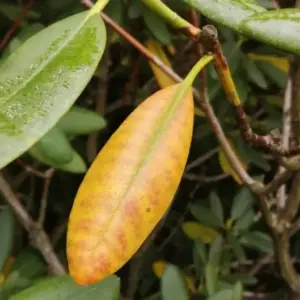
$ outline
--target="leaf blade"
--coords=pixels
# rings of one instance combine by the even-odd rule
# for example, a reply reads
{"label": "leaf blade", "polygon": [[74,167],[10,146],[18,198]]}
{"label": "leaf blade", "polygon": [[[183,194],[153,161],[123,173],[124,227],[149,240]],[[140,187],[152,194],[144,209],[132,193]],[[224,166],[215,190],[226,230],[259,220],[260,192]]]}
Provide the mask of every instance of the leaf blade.
{"label": "leaf blade", "polygon": [[162,278],[161,283],[162,299],[165,300],[188,300],[189,296],[187,287],[186,282],[183,277],[179,268],[171,264],[167,265],[167,266]]}
{"label": "leaf blade", "polygon": [[300,54],[300,40],[299,36],[300,24],[300,9],[292,8],[294,9],[287,9],[273,10],[255,14],[243,20],[240,24],[238,28],[241,32],[245,34],[258,40],[284,50],[289,51],[296,54]]}
{"label": "leaf blade", "polygon": [[106,31],[102,20],[96,14],[85,20],[87,13],[83,12],[67,18],[52,25],[45,29],[40,31],[34,36],[30,38],[14,53],[7,58],[0,68],[0,103],[2,108],[0,116],[0,143],[6,146],[0,148],[0,169],[27,150],[41,137],[54,126],[57,121],[71,106],[80,94],[93,74],[103,53],[106,39]]}
{"label": "leaf blade", "polygon": [[[178,98],[182,85],[171,86],[159,91],[144,101],[123,123],[102,149],[86,175],[79,189],[70,215],[67,242],[67,248],[70,272],[77,282],[84,284],[97,281],[121,268],[137,250],[156,225],[169,206],[175,193],[184,170],[189,150],[192,133],[194,110],[192,92],[190,88],[183,97]],[[111,244],[118,254],[118,260],[109,250]],[[93,249],[93,255],[87,255],[86,249]],[[84,213],[81,204],[83,200],[87,208]],[[76,258],[85,256],[85,264]],[[96,259],[100,263],[94,264],[96,254],[102,258]],[[184,138],[178,142],[178,134]],[[105,202],[110,198],[109,205]],[[105,217],[99,219],[99,214]]]}
{"label": "leaf blade", "polygon": [[86,287],[82,287],[75,284],[68,275],[64,276],[58,276],[42,280],[31,287],[14,296],[11,297],[10,300],[37,300],[41,299],[48,300],[56,299],[65,300],[82,300],[87,299],[94,300],[99,299],[99,294],[101,294],[101,299],[106,300],[115,300],[119,299],[119,294],[120,284],[119,279],[115,276],[111,276],[97,284]]}

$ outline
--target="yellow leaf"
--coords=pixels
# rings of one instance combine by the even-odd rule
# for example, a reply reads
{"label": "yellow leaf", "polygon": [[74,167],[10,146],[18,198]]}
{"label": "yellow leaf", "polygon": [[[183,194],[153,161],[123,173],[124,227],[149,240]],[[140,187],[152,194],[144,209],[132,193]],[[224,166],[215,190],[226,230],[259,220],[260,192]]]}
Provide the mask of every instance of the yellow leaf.
{"label": "yellow leaf", "polygon": [[[152,266],[153,271],[158,278],[160,278],[162,277],[168,262],[167,262],[163,260],[157,260],[159,261],[155,261]],[[192,293],[196,292],[195,281],[193,277],[186,275],[184,275],[185,280],[187,284],[188,288]]]}
{"label": "yellow leaf", "polygon": [[161,278],[163,274],[167,264],[167,262],[162,260],[157,260],[159,261],[155,261],[152,266],[153,271],[155,275],[159,278]]}
{"label": "yellow leaf", "polygon": [[204,243],[209,244],[215,239],[218,234],[215,230],[210,227],[201,224],[196,222],[189,222],[191,221],[183,223],[182,228],[184,232],[190,239],[194,240],[200,238],[201,238]]}
{"label": "yellow leaf", "polygon": [[196,292],[195,281],[193,277],[185,275],[185,279],[189,290],[193,293],[195,293]]}
{"label": "yellow leaf", "polygon": [[[167,66],[170,68],[172,68],[171,62],[169,60],[162,47],[157,41],[153,40],[149,40],[145,43],[148,50],[157,57]],[[175,80],[174,80],[167,75],[159,68],[156,65],[149,61],[150,66],[158,84],[161,88],[163,88],[167,87],[176,83]],[[196,107],[195,108],[195,115],[202,117],[205,116],[205,115],[200,108]],[[175,50],[174,46],[170,45],[168,46],[168,50],[171,54],[175,54]]]}
{"label": "yellow leaf", "polygon": [[[160,44],[156,41],[152,40],[148,40],[146,43],[146,46],[149,51],[161,60],[164,64],[170,68],[172,68],[171,64],[168,58]],[[149,61],[150,66],[153,72],[158,84],[161,88],[163,88],[167,87],[176,83],[174,80],[167,75],[159,68],[156,65]]]}
{"label": "yellow leaf", "polygon": [[121,125],[100,151],[84,178],[76,195],[68,223],[67,244],[67,250],[69,270],[72,277],[78,284],[85,285],[91,284],[103,279],[119,270],[136,252],[155,227],[170,206],[179,184],[184,171],[190,147],[193,129],[194,109],[193,95],[191,88],[180,98],[181,83],[163,89],[153,94],[139,105]]}
{"label": "yellow leaf", "polygon": [[195,109],[195,115],[202,117],[205,116],[205,115],[201,109],[197,107],[195,107],[194,111]]}
{"label": "yellow leaf", "polygon": [[166,46],[169,53],[173,56],[176,54],[176,48],[171,44]]}
{"label": "yellow leaf", "polygon": [[289,60],[285,57],[276,56],[272,55],[265,55],[261,54],[249,53],[248,56],[250,59],[258,61],[266,61],[272,64],[279,69],[285,72],[288,72],[289,68]]}
{"label": "yellow leaf", "polygon": [[0,285],[4,282],[9,274],[11,268],[14,261],[14,257],[12,256],[10,257],[9,257],[2,271],[1,273],[0,271]]}
{"label": "yellow leaf", "polygon": [[[224,173],[231,175],[235,180],[237,183],[242,184],[243,184],[243,182],[235,171],[232,167],[227,158],[221,147],[220,147],[218,152],[219,160],[220,165]],[[243,161],[237,152],[234,146],[230,142],[233,151],[236,155],[242,164],[246,171],[248,166],[247,166],[246,162]]]}
{"label": "yellow leaf", "polygon": [[231,231],[233,226],[233,220],[232,219],[228,219],[226,222],[225,227],[227,231]]}

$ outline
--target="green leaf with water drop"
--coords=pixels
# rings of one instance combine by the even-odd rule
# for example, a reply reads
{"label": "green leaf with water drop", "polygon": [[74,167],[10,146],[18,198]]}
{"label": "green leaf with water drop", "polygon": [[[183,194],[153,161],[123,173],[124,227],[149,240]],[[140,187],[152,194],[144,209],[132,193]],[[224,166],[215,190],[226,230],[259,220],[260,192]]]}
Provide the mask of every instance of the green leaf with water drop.
{"label": "green leaf with water drop", "polygon": [[292,52],[296,54],[300,54],[300,9],[293,8],[291,9],[283,9],[267,11],[266,12],[254,14],[247,18],[242,21],[239,26],[237,30],[242,33],[255,39],[274,46],[283,50]]}
{"label": "green leaf with water drop", "polygon": [[185,0],[186,3],[194,8],[199,12],[208,18],[216,22],[226,26],[236,31],[237,31],[239,24],[245,19],[255,13],[260,12],[264,12],[265,8],[257,4],[257,2],[253,0]]}
{"label": "green leaf with water drop", "polygon": [[20,48],[6,59],[0,68],[0,152],[0,168],[2,168],[33,146],[42,136],[46,134],[69,109],[79,96],[93,75],[103,53],[106,41],[106,31],[102,19],[95,13],[81,12],[58,22],[46,28],[27,40]]}

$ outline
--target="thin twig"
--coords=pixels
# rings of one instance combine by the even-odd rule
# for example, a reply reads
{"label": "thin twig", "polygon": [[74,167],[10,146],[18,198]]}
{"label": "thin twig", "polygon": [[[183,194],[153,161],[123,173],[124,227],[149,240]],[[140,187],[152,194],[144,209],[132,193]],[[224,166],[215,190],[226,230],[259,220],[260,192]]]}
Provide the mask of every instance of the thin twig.
{"label": "thin twig", "polygon": [[249,276],[255,276],[265,265],[270,264],[273,260],[274,262],[274,255],[272,254],[268,254],[264,256],[260,259],[260,260],[256,262],[252,269],[248,272]]}
{"label": "thin twig", "polygon": [[206,153],[202,155],[198,158],[189,164],[187,166],[185,170],[187,172],[196,167],[197,167],[202,164],[209,159],[218,152],[219,147],[216,147],[210,150]]}
{"label": "thin twig", "polygon": [[51,239],[53,246],[55,246],[59,240],[64,234],[66,231],[68,223],[68,221],[65,221],[61,224],[60,224],[55,228],[51,237]]}
{"label": "thin twig", "polygon": [[34,4],[35,0],[28,0],[27,4],[23,8],[22,10],[13,24],[7,32],[3,38],[0,43],[0,50],[4,48],[12,36],[19,27],[22,21],[26,16],[32,5]]}
{"label": "thin twig", "polygon": [[273,179],[269,184],[265,186],[265,188],[263,192],[266,194],[272,193],[274,192],[284,184],[292,177],[293,173],[294,172],[284,169],[283,170],[283,171],[279,173],[277,173],[275,177]]}
{"label": "thin twig", "polygon": [[38,226],[29,215],[20,202],[18,198],[8,183],[0,173],[0,189],[9,205],[11,206],[25,230],[28,232],[32,242],[35,247],[40,250],[45,260],[48,264],[53,274],[60,275],[67,273],[56,255],[53,248],[48,236],[43,229]]}
{"label": "thin twig", "polygon": [[26,173],[32,174],[38,177],[46,179],[47,178],[47,174],[46,176],[45,172],[42,172],[34,168],[36,167],[32,166],[31,166],[24,163],[22,159],[18,159],[17,158],[16,163],[23,167]]}
{"label": "thin twig", "polygon": [[227,178],[231,175],[227,174],[225,174],[225,173],[217,175],[211,176],[207,176],[195,174],[189,173],[185,173],[182,177],[188,180],[197,181],[203,183],[213,183],[218,182]]}
{"label": "thin twig", "polygon": [[290,236],[288,231],[284,231],[276,240],[276,249],[278,256],[278,262],[280,267],[281,273],[283,277],[293,291],[299,293],[300,291],[300,277],[295,268],[293,264],[293,262],[289,252],[289,238]]}
{"label": "thin twig", "polygon": [[[200,89],[200,97],[204,99],[205,101],[209,102],[208,90],[206,76],[206,69],[204,69],[199,73]],[[191,13],[192,23],[195,27],[200,28],[199,16],[195,10],[196,9],[191,9]],[[200,59],[205,53],[203,45],[200,43],[195,43],[196,51],[198,55],[198,59]]]}
{"label": "thin twig", "polygon": [[55,169],[51,168],[44,173],[46,177],[44,181],[44,184],[43,191],[40,204],[39,217],[37,223],[37,224],[41,229],[43,226],[44,222],[46,213],[49,188],[50,183],[53,176],[55,172]]}
{"label": "thin twig", "polygon": [[[107,95],[107,91],[109,64],[109,60],[110,56],[108,47],[106,47],[104,54],[99,66],[99,78],[97,78],[97,86],[94,99],[95,105],[95,110],[98,114],[103,116],[105,111],[106,105]],[[91,163],[95,158],[98,151],[98,147],[97,143],[99,134],[99,132],[90,135],[88,139],[87,146],[87,153],[88,159]]]}
{"label": "thin twig", "polygon": [[[290,148],[289,147],[289,143],[291,135],[291,115],[292,93],[292,80],[291,76],[289,76],[286,87],[284,97],[283,113],[282,128],[282,146],[286,149]],[[278,193],[278,199],[277,204],[278,208],[282,209],[285,207],[287,194],[286,196],[286,185],[282,185],[279,190]],[[286,169],[280,165],[278,171],[279,173],[283,172]]]}

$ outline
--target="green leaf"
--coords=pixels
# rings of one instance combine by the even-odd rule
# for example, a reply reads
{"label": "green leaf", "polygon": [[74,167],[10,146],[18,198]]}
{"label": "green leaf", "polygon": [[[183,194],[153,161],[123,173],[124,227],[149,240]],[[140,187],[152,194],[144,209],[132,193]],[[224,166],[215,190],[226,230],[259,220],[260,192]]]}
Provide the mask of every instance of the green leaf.
{"label": "green leaf", "polygon": [[221,235],[218,235],[212,244],[209,252],[209,262],[214,265],[217,266],[219,265],[223,250],[223,239]]}
{"label": "green leaf", "polygon": [[296,54],[300,54],[300,38],[299,34],[300,30],[300,9],[293,8],[291,9],[286,9],[272,10],[259,13],[252,15],[242,21],[238,26],[238,30],[246,35],[251,37],[264,43],[269,44],[281,49],[292,52]]}
{"label": "green leaf", "polygon": [[205,273],[206,287],[208,295],[212,295],[216,292],[218,285],[218,269],[215,265],[210,262],[206,265],[205,269]]}
{"label": "green leaf", "polygon": [[24,29],[20,31],[21,32],[15,36],[9,43],[3,52],[2,59],[6,58],[7,57],[12,53],[16,51],[26,40],[41,30],[45,28],[45,26],[43,24],[39,23],[34,23],[24,27]]}
{"label": "green leaf", "polygon": [[191,214],[202,224],[204,224],[215,228],[220,227],[223,225],[219,218],[214,215],[209,209],[204,206],[200,204],[195,204],[191,206]]}
{"label": "green leaf", "polygon": [[39,149],[43,156],[52,161],[58,164],[64,164],[68,163],[72,160],[74,152],[72,147],[70,143],[64,133],[56,127],[53,127],[50,131],[39,140],[34,146]]}
{"label": "green leaf", "polygon": [[43,275],[47,273],[48,269],[47,265],[42,258],[39,252],[35,250],[31,249],[24,249],[15,259],[12,265],[8,276],[5,281],[1,287],[0,292],[0,299],[7,299],[11,296],[25,289],[32,285],[34,280],[38,277]]}
{"label": "green leaf", "polygon": [[219,197],[215,192],[211,192],[209,196],[210,206],[210,208],[213,214],[219,219],[220,223],[224,224],[224,216],[223,207],[221,201]]}
{"label": "green leaf", "polygon": [[54,168],[58,169],[72,173],[85,173],[87,168],[85,163],[84,161],[78,153],[73,149],[72,152],[73,150],[72,160],[69,162],[65,164],[60,164],[54,161],[47,157],[45,157],[38,147],[34,146],[28,151],[30,155],[39,161]]}
{"label": "green leaf", "polygon": [[235,83],[238,94],[240,98],[240,100],[242,104],[246,102],[248,97],[249,91],[250,93],[250,88],[248,83],[246,79],[241,76],[240,74],[236,74],[233,78],[233,79]]}
{"label": "green leaf", "polygon": [[15,222],[15,218],[13,212],[10,207],[6,207],[1,211],[0,216],[0,239],[1,243],[0,250],[0,273],[8,259],[11,254],[12,249],[14,242]]}
{"label": "green leaf", "polygon": [[270,63],[265,61],[261,61],[258,65],[259,69],[264,73],[266,77],[270,79],[273,83],[277,85],[278,87],[283,89],[285,87],[287,79],[287,73],[284,72]]}
{"label": "green leaf", "polygon": [[187,4],[193,7],[202,14],[208,18],[216,22],[226,26],[236,31],[239,24],[245,19],[255,13],[266,11],[263,7],[258,5],[256,1],[252,0],[184,0]]}
{"label": "green leaf", "polygon": [[144,7],[143,10],[143,15],[144,21],[147,27],[152,34],[158,41],[164,45],[168,45],[171,44],[171,35],[167,27],[160,17],[148,8]]}
{"label": "green leaf", "polygon": [[109,2],[105,9],[105,13],[110,17],[116,22],[119,24],[121,24],[123,20],[124,12],[124,6],[122,1],[120,0],[116,0],[112,1],[109,1]]}
{"label": "green leaf", "polygon": [[242,300],[243,298],[243,286],[241,282],[239,280],[235,285],[233,291],[233,300]]}
{"label": "green leaf", "polygon": [[171,264],[168,264],[164,272],[163,276],[161,280],[161,287],[162,299],[165,300],[188,300],[189,296],[187,287],[186,282],[184,278],[181,273],[181,270],[177,267]]}
{"label": "green leaf", "polygon": [[182,224],[182,228],[185,234],[192,240],[201,239],[204,243],[209,244],[215,239],[218,234],[219,233],[210,227],[191,221],[187,221]]}
{"label": "green leaf", "polygon": [[250,226],[254,223],[255,215],[255,213],[253,209],[249,209],[242,217],[238,219],[234,227],[238,231],[243,231],[248,230]]}
{"label": "green leaf", "polygon": [[262,155],[262,153],[252,148],[243,141],[242,138],[238,137],[239,138],[235,139],[235,144],[241,156],[246,162],[255,164],[258,167],[262,169],[267,172],[270,171],[270,166],[267,161],[266,161]]}
{"label": "green leaf", "polygon": [[82,12],[58,22],[39,32],[28,40],[15,52],[7,58],[0,68],[0,144],[5,146],[0,148],[0,169],[26,151],[54,126],[57,121],[65,114],[84,89],[94,72],[104,51],[106,39],[106,31],[102,20],[95,14],[86,19],[88,12]]}
{"label": "green leaf", "polygon": [[[12,21],[16,21],[15,20],[21,12],[22,11],[22,7],[19,6],[21,5],[14,5],[6,3],[0,3],[0,13],[8,18]],[[26,12],[26,16],[27,18],[36,19],[40,18],[40,14],[38,12],[31,10],[30,10]],[[21,25],[24,25],[25,21],[21,22]]]}
{"label": "green leaf", "polygon": [[227,235],[228,241],[230,245],[231,246],[233,251],[237,258],[237,259],[242,260],[246,259],[246,256],[244,251],[238,240],[232,233],[228,232]]}
{"label": "green leaf", "polygon": [[71,299],[76,300],[83,300],[87,299],[92,300],[98,300],[100,296],[101,300],[118,300],[119,298],[120,282],[117,276],[111,276],[95,284],[87,286],[80,286],[73,282],[69,276],[65,275],[66,276],[57,276],[40,281],[31,287],[14,296],[9,299],[12,300],[51,300],[56,299],[63,300],[67,300]]}
{"label": "green leaf", "polygon": [[226,290],[222,290],[220,291],[208,298],[208,300],[232,300],[233,298],[233,291],[228,289]]}
{"label": "green leaf", "polygon": [[11,272],[17,271],[23,278],[35,278],[44,274],[47,272],[47,265],[41,256],[39,252],[33,249],[27,248],[22,251],[15,259],[13,263],[11,268]]}
{"label": "green leaf", "polygon": [[68,112],[57,124],[57,128],[58,127],[65,133],[69,135],[84,135],[92,133],[100,130],[106,127],[106,122],[103,117],[96,113],[92,111],[87,109],[74,106]]}
{"label": "green leaf", "polygon": [[237,273],[239,274],[227,274],[222,277],[223,280],[225,280],[230,283],[234,284],[239,281],[243,284],[248,286],[252,286],[256,285],[258,281],[255,277],[245,274],[241,274]]}
{"label": "green leaf", "polygon": [[128,12],[128,17],[132,19],[135,19],[141,16],[142,14],[143,8],[144,8],[142,4],[139,0],[132,0],[129,5]]}
{"label": "green leaf", "polygon": [[252,81],[254,84],[263,89],[267,89],[268,87],[268,83],[264,76],[260,70],[256,65],[256,63],[251,60],[247,58],[246,57],[243,61],[245,69],[247,73],[247,75],[250,81]]}
{"label": "green leaf", "polygon": [[274,244],[272,238],[268,235],[262,232],[257,231],[253,231],[246,234],[240,239],[240,242],[244,245],[250,248],[254,248],[263,252],[268,253],[274,253]]}
{"label": "green leaf", "polygon": [[207,261],[207,251],[205,245],[201,239],[196,239],[194,243],[196,252],[198,255],[200,259],[201,264],[203,264],[204,265]]}
{"label": "green leaf", "polygon": [[247,210],[251,207],[254,202],[254,200],[253,196],[249,190],[245,187],[243,187],[234,198],[232,207],[231,212],[231,219],[234,220],[238,219],[247,212]]}
{"label": "green leaf", "polygon": [[9,273],[9,275],[4,282],[0,287],[0,299],[2,300],[10,299],[10,297],[16,294],[32,285],[33,281],[32,279],[28,278],[23,278],[18,271],[14,271]]}

